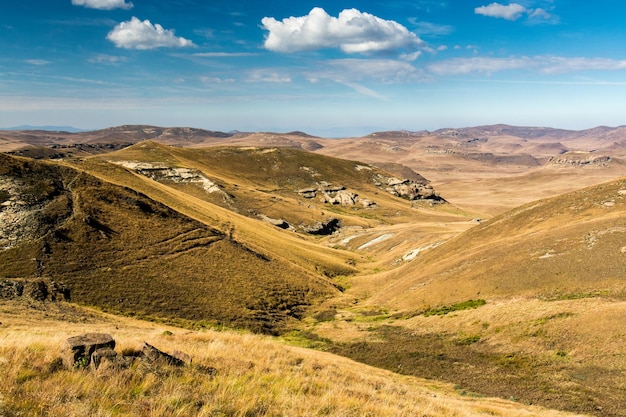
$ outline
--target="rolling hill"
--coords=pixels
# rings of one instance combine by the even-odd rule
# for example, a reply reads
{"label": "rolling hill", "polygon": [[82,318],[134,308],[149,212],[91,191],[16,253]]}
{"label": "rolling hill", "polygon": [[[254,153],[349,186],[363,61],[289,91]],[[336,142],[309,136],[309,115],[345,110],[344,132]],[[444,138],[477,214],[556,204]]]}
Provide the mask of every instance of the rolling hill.
{"label": "rolling hill", "polygon": [[116,312],[186,323],[243,327],[272,333],[281,331],[301,315],[306,307],[335,293],[337,289],[328,279],[278,258],[257,252],[224,232],[183,215],[133,190],[102,181],[86,173],[69,167],[36,162],[0,155],[3,192],[2,229],[1,276],[11,279],[45,277],[61,282],[70,288],[72,301],[97,306]]}
{"label": "rolling hill", "polygon": [[439,245],[422,250],[413,260],[390,271],[350,278],[349,299],[326,306],[309,328],[317,337],[331,340],[329,350],[363,362],[402,373],[446,380],[471,391],[600,416],[623,416],[621,402],[626,386],[621,382],[626,374],[626,353],[623,349],[626,301],[626,178],[616,180],[524,205],[481,223]]}
{"label": "rolling hill", "polygon": [[376,294],[377,301],[402,309],[415,304],[447,304],[473,298],[525,297],[568,298],[587,294],[602,293],[608,296],[624,296],[626,271],[626,178],[614,181],[528,204],[504,213],[478,225],[442,245],[423,254],[407,265],[393,272],[399,279],[385,277],[384,281],[393,283]]}
{"label": "rolling hill", "polygon": [[[623,416],[626,367],[623,328],[626,324],[626,230],[625,129],[603,127],[582,131],[497,125],[429,132],[378,132],[367,137],[331,140],[301,133],[222,133],[197,129],[126,126],[85,133],[1,132],[2,148],[12,152],[0,158],[0,295],[19,285],[68,290],[72,301],[113,313],[196,329],[235,327],[279,336],[282,341],[327,351],[398,373],[451,383],[455,391],[499,415],[515,415],[511,408],[496,409],[480,396],[492,396],[573,412],[601,416]],[[256,344],[271,353],[274,342],[248,341],[226,331],[223,343]],[[13,304],[3,312],[37,307],[52,314],[55,304]],[[284,407],[268,400],[269,408],[253,412],[264,416]],[[177,341],[190,344],[205,333],[190,333]],[[445,415],[462,411],[434,407],[430,414]],[[33,380],[48,381],[58,377],[40,372]],[[28,346],[2,354],[25,355]],[[361,410],[368,392],[358,395]],[[253,409],[238,402],[239,411]],[[200,381],[192,371],[187,380]],[[282,371],[293,366],[280,361]],[[369,371],[354,364],[357,373]]]}

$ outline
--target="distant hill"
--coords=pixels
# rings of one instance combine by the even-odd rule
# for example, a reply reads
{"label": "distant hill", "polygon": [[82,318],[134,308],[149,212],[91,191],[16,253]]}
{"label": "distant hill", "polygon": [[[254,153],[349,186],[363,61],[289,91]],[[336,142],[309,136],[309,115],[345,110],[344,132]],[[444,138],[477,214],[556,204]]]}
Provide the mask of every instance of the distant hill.
{"label": "distant hill", "polygon": [[89,129],[83,129],[77,128],[70,126],[47,126],[22,125],[13,127],[5,128],[0,128],[0,130],[19,131],[25,130],[40,131],[70,132],[71,133],[85,132]]}

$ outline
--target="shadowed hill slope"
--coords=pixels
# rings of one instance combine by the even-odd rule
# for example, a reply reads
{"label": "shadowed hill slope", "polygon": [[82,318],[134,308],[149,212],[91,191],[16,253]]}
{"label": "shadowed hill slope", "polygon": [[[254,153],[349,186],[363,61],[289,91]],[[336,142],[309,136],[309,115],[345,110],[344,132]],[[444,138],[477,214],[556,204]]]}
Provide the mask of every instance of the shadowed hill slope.
{"label": "shadowed hill slope", "polygon": [[307,306],[336,292],[334,286],[327,280],[286,261],[258,253],[227,234],[188,217],[133,190],[111,184],[74,169],[0,155],[0,179],[2,203],[2,249],[0,253],[0,276],[7,278],[49,277],[68,286],[73,301],[98,306],[113,311],[148,317],[245,327],[258,331],[274,333],[289,327],[290,320],[300,317]]}
{"label": "shadowed hill slope", "polygon": [[626,178],[614,181],[525,205],[496,217],[466,232],[435,249],[423,253],[410,264],[384,277],[384,281],[391,283],[375,295],[374,301],[401,309],[413,309],[422,305],[437,305],[477,298],[496,298],[525,296],[555,298],[574,298],[594,294],[598,295],[625,296],[626,286]]}

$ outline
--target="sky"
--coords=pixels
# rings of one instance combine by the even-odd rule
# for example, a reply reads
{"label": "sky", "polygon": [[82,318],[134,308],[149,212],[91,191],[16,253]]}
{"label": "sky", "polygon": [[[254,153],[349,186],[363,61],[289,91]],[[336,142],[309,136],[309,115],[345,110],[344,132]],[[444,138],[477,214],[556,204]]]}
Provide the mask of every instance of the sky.
{"label": "sky", "polygon": [[147,124],[161,126],[186,126],[225,131],[302,131],[328,137],[366,134],[378,130],[430,130],[500,123],[578,129],[626,124],[626,3],[621,0],[520,0],[502,3],[485,0],[393,0],[381,1],[277,0],[267,2],[252,0],[4,0],[0,6],[0,127],[53,125],[95,129],[126,124]]}

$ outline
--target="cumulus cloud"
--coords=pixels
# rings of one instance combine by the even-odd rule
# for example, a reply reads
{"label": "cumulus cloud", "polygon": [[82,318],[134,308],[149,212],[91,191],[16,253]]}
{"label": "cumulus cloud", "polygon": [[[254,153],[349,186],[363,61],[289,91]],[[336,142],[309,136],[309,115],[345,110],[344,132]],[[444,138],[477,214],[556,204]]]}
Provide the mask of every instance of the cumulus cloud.
{"label": "cumulus cloud", "polygon": [[512,3],[508,5],[504,5],[497,3],[492,3],[492,4],[475,8],[475,13],[481,15],[498,18],[502,18],[508,20],[516,20],[522,16],[523,14],[527,13],[526,7],[516,3]]}
{"label": "cumulus cloud", "polygon": [[495,2],[488,5],[475,8],[475,13],[480,15],[514,21],[526,15],[530,21],[539,22],[539,21],[548,22],[555,22],[556,18],[545,10],[541,8],[527,8],[517,3],[512,3],[505,5]]}
{"label": "cumulus cloud", "polygon": [[110,10],[118,8],[128,10],[133,7],[133,2],[126,3],[126,0],[72,0],[72,5],[81,6],[88,8],[103,10]]}
{"label": "cumulus cloud", "polygon": [[148,20],[140,21],[137,17],[133,17],[130,21],[120,23],[107,35],[107,39],[114,43],[119,48],[144,50],[165,47],[179,48],[195,46],[193,42],[184,38],[175,36],[174,30],[164,29],[160,24],[153,24]]}
{"label": "cumulus cloud", "polygon": [[416,35],[397,22],[383,19],[356,9],[345,9],[336,17],[329,16],[324,9],[317,7],[312,9],[308,15],[300,17],[290,17],[279,21],[271,17],[263,17],[262,22],[263,28],[269,32],[266,37],[264,45],[266,49],[278,52],[292,52],[332,48],[338,48],[347,53],[364,53],[416,48],[423,43]]}
{"label": "cumulus cloud", "polygon": [[201,82],[202,82],[206,84],[231,84],[236,82],[236,80],[232,78],[224,78],[216,77],[202,76],[204,77],[200,77]]}

